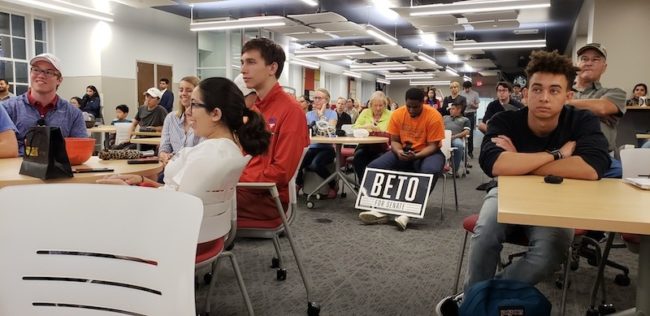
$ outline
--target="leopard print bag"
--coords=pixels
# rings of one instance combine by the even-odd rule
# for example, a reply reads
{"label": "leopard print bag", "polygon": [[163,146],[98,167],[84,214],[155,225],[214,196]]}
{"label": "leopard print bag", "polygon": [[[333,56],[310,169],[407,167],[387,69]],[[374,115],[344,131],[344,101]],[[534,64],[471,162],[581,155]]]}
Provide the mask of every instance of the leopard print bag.
{"label": "leopard print bag", "polygon": [[110,160],[131,159],[137,159],[142,157],[141,151],[135,150],[114,150],[104,149],[98,153],[99,159],[106,160]]}

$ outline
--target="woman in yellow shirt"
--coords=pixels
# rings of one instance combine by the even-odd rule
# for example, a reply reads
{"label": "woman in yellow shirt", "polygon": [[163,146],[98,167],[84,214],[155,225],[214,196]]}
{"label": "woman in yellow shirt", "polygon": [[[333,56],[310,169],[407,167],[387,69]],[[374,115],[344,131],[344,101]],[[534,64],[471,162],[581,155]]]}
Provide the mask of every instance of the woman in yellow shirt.
{"label": "woman in yellow shirt", "polygon": [[[354,125],[353,128],[358,129],[367,129],[371,134],[378,135],[386,132],[390,119],[391,113],[388,109],[388,101],[385,95],[382,91],[376,91],[371,96],[368,109],[361,112]],[[353,165],[359,181],[361,181],[367,165],[373,160],[385,152],[388,148],[388,143],[384,144],[375,144],[361,145],[357,146],[354,156]]]}

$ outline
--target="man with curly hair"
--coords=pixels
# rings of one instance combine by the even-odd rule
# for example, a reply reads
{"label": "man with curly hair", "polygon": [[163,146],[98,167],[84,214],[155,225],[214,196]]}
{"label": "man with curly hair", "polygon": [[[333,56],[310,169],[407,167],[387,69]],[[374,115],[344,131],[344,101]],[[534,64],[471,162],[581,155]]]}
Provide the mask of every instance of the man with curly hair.
{"label": "man with curly hair", "polygon": [[[588,110],[581,110],[567,104],[573,96],[571,88],[578,68],[574,67],[570,59],[555,52],[536,51],[531,54],[531,60],[526,69],[529,80],[528,107],[517,111],[507,111],[496,114],[491,120],[482,143],[479,161],[482,169],[488,176],[554,175],[572,179],[597,180],[601,178],[610,164],[607,140],[601,131],[598,118]],[[559,270],[561,263],[565,261],[567,250],[573,238],[573,229],[503,224],[497,221],[498,205],[498,187],[493,187],[486,195],[471,241],[465,291],[478,282],[495,278],[520,281],[533,285]],[[528,252],[520,259],[496,274],[496,269],[503,243],[513,234],[522,234],[529,239]],[[459,295],[442,300],[436,308],[444,315],[453,314],[453,310],[458,308]]]}

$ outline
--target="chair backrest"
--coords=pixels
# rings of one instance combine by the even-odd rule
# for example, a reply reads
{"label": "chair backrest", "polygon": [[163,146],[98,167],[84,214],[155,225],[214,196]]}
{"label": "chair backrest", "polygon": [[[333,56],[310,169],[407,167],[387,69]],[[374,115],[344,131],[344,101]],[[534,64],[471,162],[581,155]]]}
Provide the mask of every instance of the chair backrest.
{"label": "chair backrest", "polygon": [[639,177],[641,175],[646,175],[650,174],[650,149],[646,148],[627,148],[620,151],[621,162],[623,171],[623,178],[635,177]]}
{"label": "chair backrest", "polygon": [[232,227],[232,218],[236,216],[236,186],[241,175],[251,156],[243,157],[237,153],[231,156],[221,156],[217,160],[210,158],[193,161],[186,169],[181,182],[178,187],[178,191],[190,194],[202,199],[204,211],[199,237],[199,243],[211,241],[228,235]]}
{"label": "chair backrest", "polygon": [[451,156],[451,140],[452,134],[451,130],[445,130],[445,137],[442,141],[441,150],[444,155],[445,155],[446,159],[449,159]]}
{"label": "chair backrest", "polygon": [[194,269],[197,238],[202,216],[202,205],[199,199],[184,193],[125,186],[90,184],[46,184],[6,187],[0,190],[0,252],[3,257],[0,264],[0,315],[97,315],[121,312],[125,315],[190,315],[195,313],[194,286]]}
{"label": "chair backrest", "polygon": [[130,138],[129,132],[131,127],[132,123],[115,123],[114,125],[116,129],[115,145],[118,145],[128,141]]}

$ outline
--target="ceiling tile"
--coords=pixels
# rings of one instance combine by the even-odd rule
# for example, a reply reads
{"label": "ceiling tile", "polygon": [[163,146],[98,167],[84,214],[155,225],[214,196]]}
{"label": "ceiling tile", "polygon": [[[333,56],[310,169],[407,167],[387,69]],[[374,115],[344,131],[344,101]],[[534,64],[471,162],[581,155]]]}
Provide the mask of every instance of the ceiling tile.
{"label": "ceiling tile", "polygon": [[511,20],[507,21],[492,21],[471,23],[470,25],[475,29],[473,30],[486,30],[491,29],[495,30],[510,29],[514,29],[519,28],[520,23],[516,20]]}
{"label": "ceiling tile", "polygon": [[314,32],[316,31],[312,28],[304,25],[298,25],[288,26],[284,25],[286,26],[276,26],[264,27],[264,29],[270,30],[276,32],[284,34],[301,33],[309,33]]}
{"label": "ceiling tile", "polygon": [[512,10],[510,11],[488,12],[480,13],[467,13],[463,15],[467,18],[468,22],[472,23],[473,22],[489,21],[504,20],[510,20],[517,19],[518,15],[517,11]]}
{"label": "ceiling tile", "polygon": [[323,13],[308,14],[296,15],[290,15],[287,17],[300,21],[305,24],[329,23],[340,22],[345,22],[348,20],[341,15],[333,12],[327,12]]}

